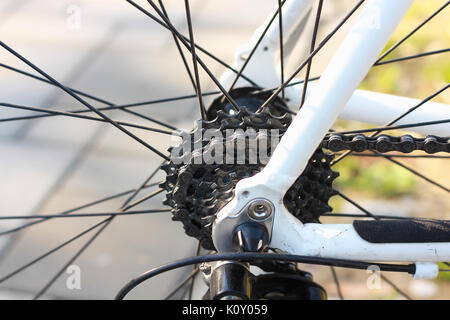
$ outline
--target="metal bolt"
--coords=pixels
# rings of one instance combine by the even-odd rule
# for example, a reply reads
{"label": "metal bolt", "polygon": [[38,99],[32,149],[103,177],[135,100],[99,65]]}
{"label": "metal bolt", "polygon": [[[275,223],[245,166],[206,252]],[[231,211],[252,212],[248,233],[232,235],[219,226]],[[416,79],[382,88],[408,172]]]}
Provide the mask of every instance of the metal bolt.
{"label": "metal bolt", "polygon": [[211,273],[212,269],[211,265],[207,263],[204,262],[199,265],[199,270],[206,275],[209,275]]}
{"label": "metal bolt", "polygon": [[272,213],[273,212],[273,208],[272,204],[268,200],[261,199],[257,200],[256,200],[250,204],[247,210],[249,217],[255,220],[264,220],[268,218]]}

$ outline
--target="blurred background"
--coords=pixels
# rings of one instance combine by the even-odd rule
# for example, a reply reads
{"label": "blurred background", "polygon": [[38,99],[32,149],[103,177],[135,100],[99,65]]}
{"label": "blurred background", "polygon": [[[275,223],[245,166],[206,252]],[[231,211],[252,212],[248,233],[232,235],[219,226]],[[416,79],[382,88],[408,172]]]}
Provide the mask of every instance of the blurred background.
{"label": "blurred background", "polygon": [[[192,87],[170,33],[123,0],[59,0],[1,0],[0,5],[0,39],[62,83],[115,104],[132,103],[193,94]],[[159,157],[111,126],[92,121],[57,116],[27,121],[22,120],[1,122],[0,131],[0,215],[55,214],[138,187],[161,162]],[[180,223],[171,221],[171,214],[167,212],[116,218],[74,263],[81,269],[81,289],[69,290],[66,284],[69,274],[64,271],[43,297],[52,299],[111,299],[126,282],[149,268],[177,259],[195,254],[196,241],[186,236]],[[25,223],[19,220],[1,220],[0,229],[0,299],[30,299],[50,281],[95,232],[87,234],[4,282],[2,278],[102,220],[98,217],[47,220],[15,233],[2,234]],[[384,159],[348,157],[336,167],[340,174],[335,186],[375,214],[448,219],[450,215],[449,194]],[[271,12],[277,1],[246,0],[212,1],[190,0],[196,42],[227,63],[232,64],[236,47],[246,43]],[[447,53],[373,68],[360,88],[423,99],[450,82],[450,61]],[[0,66],[0,102],[60,110],[84,109],[81,105],[58,89]],[[449,9],[442,12],[391,54],[389,59],[450,47]],[[191,128],[194,120],[200,118],[196,99],[140,106],[133,110],[169,123],[177,128]],[[368,289],[366,282],[369,275],[364,271],[352,271],[336,268],[345,299],[405,299],[384,280],[379,289]],[[450,277],[444,275],[433,281],[411,281],[411,276],[386,273],[387,277],[413,299],[450,298]],[[138,287],[129,297],[137,299],[161,299],[191,271],[188,267],[162,275]],[[446,2],[441,0],[416,0],[386,47],[394,44]],[[445,186],[450,179],[448,161],[436,159],[399,159],[404,163]],[[354,4],[352,0],[325,1],[318,39],[323,39]],[[350,20],[314,59],[311,75],[320,75],[350,25]],[[327,291],[331,300],[339,297],[329,267],[304,266]],[[286,74],[290,74],[305,56],[308,49],[313,21],[308,21],[304,38],[298,42],[286,67]],[[173,23],[183,34],[187,34],[184,6],[180,1],[166,0],[164,4]],[[175,143],[170,136],[137,129],[129,130],[162,151]],[[114,212],[126,201],[125,195],[76,212]],[[3,48],[0,52],[0,63],[37,74]],[[118,120],[147,125],[149,121],[118,111],[108,111],[108,115]],[[335,197],[331,201],[334,212],[359,213],[357,208]],[[0,107],[0,119],[36,114],[29,111]],[[225,71],[224,67],[203,54],[198,53],[217,78]],[[133,209],[138,210],[163,207],[161,194]],[[349,121],[337,121],[335,128],[358,129],[368,125]],[[209,78],[201,71],[202,91],[217,90]],[[450,104],[450,94],[447,90],[433,100]],[[351,220],[327,217],[322,222],[347,222]],[[140,192],[138,199],[158,189],[154,187]],[[151,7],[144,1],[135,1],[150,11]],[[164,177],[160,171],[152,181],[161,181]]]}

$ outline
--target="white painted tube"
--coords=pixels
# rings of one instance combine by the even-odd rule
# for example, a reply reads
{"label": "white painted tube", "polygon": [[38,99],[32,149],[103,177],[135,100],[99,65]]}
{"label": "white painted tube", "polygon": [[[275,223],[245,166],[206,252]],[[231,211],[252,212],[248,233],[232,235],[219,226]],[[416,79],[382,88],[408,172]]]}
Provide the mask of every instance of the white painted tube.
{"label": "white painted tube", "polygon": [[[360,121],[366,123],[371,123],[376,125],[383,126],[404,113],[421,102],[421,100],[387,94],[383,94],[364,90],[356,90],[347,104],[339,116],[339,118],[343,119]],[[450,105],[428,101],[400,120],[393,125],[409,124],[432,121],[450,119]],[[417,127],[413,127],[405,130],[411,131],[426,135],[450,136],[450,123],[445,123],[434,125]]]}
{"label": "white painted tube", "polygon": [[[339,115],[339,119],[356,121],[377,126],[384,126],[391,121],[419,104],[423,100],[413,98],[364,90],[355,90],[353,94]],[[450,105],[431,101],[427,101],[418,108],[396,122],[393,126],[440,120],[450,119]],[[445,123],[416,127],[412,127],[405,130],[425,135],[450,136],[450,123]],[[294,109],[298,107],[302,93],[303,85],[299,84],[286,89],[286,95],[289,99],[289,106]],[[307,97],[314,89],[316,83],[312,82],[308,85]]]}
{"label": "white painted tube", "polygon": [[439,243],[371,243],[361,238],[351,224],[320,224],[314,223],[302,224],[300,221],[285,210],[279,210],[274,221],[272,236],[270,246],[293,254],[320,257],[342,259],[368,261],[381,261],[412,262],[416,261],[427,262],[431,262],[446,261],[450,260],[450,243],[441,242]]}
{"label": "white painted tube", "polygon": [[368,2],[355,24],[347,35],[302,108],[281,140],[267,165],[259,174],[258,180],[271,187],[278,192],[284,194],[304,169],[309,159],[350,98],[356,88],[363,79],[411,4],[413,0],[400,0],[396,1],[384,0],[373,0]]}

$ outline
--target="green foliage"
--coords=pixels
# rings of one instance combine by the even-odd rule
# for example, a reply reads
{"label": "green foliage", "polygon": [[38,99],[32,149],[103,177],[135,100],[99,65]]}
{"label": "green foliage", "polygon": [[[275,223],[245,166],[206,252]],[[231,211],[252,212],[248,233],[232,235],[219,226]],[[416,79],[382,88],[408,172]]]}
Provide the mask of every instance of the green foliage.
{"label": "green foliage", "polygon": [[[360,86],[361,89],[417,98],[421,99],[441,88],[450,81],[450,60],[447,53],[430,56],[382,65],[372,68]],[[342,175],[336,182],[339,187],[355,189],[371,196],[382,196],[393,197],[413,191],[416,184],[416,178],[405,170],[393,164],[380,159],[371,161],[355,157],[338,164],[336,168]],[[383,59],[384,61],[450,47],[450,31],[445,14],[441,13],[434,18],[400,45]],[[433,13],[437,9],[444,3],[439,0],[416,1],[406,15],[383,50],[383,53],[390,48]],[[448,94],[442,94],[435,98],[436,102],[448,103]],[[346,122],[340,122],[340,126],[347,127]]]}
{"label": "green foliage", "polygon": [[[439,281],[450,281],[450,272],[440,272],[438,278]],[[446,270],[450,269],[450,266],[447,265],[443,263],[439,263],[439,269],[446,269]]]}
{"label": "green foliage", "polygon": [[340,176],[336,181],[338,188],[348,188],[360,191],[370,196],[376,196],[393,197],[413,192],[416,185],[416,180],[414,176],[404,169],[393,164],[383,161],[365,161],[359,158],[354,157],[350,157],[336,165],[336,169],[340,172]]}
{"label": "green foliage", "polygon": [[[437,90],[450,81],[450,62],[447,52],[430,56],[383,65],[372,68],[365,80],[361,83],[360,88],[375,91],[418,98],[422,98]],[[445,13],[439,14],[389,54],[382,60],[387,60],[409,56],[450,47],[450,30]],[[444,3],[439,0],[416,1],[406,15],[383,50],[385,52],[400,40]],[[441,95],[435,100],[448,103],[448,96]]]}

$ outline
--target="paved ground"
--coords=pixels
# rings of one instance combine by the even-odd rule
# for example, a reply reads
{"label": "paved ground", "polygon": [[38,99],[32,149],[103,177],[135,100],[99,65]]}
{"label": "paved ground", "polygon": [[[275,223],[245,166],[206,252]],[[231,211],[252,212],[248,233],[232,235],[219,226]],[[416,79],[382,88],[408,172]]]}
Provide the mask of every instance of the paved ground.
{"label": "paved ground", "polygon": [[[33,1],[23,0],[3,0],[0,4],[0,39],[66,85],[88,92],[114,103],[130,103],[193,93],[170,34],[124,1],[52,0]],[[43,120],[7,122],[0,125],[0,213],[7,215],[51,214],[56,213],[139,186],[161,160],[157,156],[111,126],[82,120],[54,117]],[[112,298],[119,288],[133,277],[153,266],[194,254],[195,241],[185,236],[180,225],[171,221],[168,213],[128,217],[118,217],[75,263],[81,268],[81,290],[69,290],[66,285],[69,275],[64,273],[48,292],[47,298]],[[191,1],[197,40],[230,64],[233,60],[233,48],[247,41],[256,27],[263,22],[274,3],[270,1]],[[33,226],[13,236],[0,236],[0,278],[98,222],[99,218],[53,220]],[[0,101],[40,107],[54,107],[61,111],[81,108],[78,103],[57,89],[0,67]],[[85,236],[1,285],[0,298],[29,298],[48,282],[89,237]],[[142,107],[133,109],[180,127],[189,127],[198,114],[195,99]],[[185,269],[162,276],[138,288],[133,294],[133,298],[161,298],[189,271]],[[131,130],[160,150],[165,150],[171,143],[171,137],[139,130]],[[183,7],[178,2],[166,0],[166,6],[174,24],[186,33]],[[116,210],[126,198],[122,197],[79,212],[100,212]],[[25,70],[32,70],[3,50],[0,50],[0,62]],[[115,119],[148,125],[146,121],[118,112],[109,112]],[[28,111],[0,108],[0,118],[26,115]],[[161,207],[161,195],[135,208],[140,209]],[[0,225],[0,232],[21,225],[18,221],[3,221]],[[224,71],[223,67],[205,58],[212,71],[218,76]],[[214,89],[210,81],[202,74],[203,90]],[[318,56],[317,68],[323,67],[322,56]],[[323,281],[331,282],[328,271],[326,276],[319,276]],[[328,7],[324,14],[329,15],[335,8]],[[357,292],[357,288],[349,286],[347,290]],[[145,7],[146,1],[137,1]],[[159,173],[155,182],[163,177]],[[147,189],[140,196],[148,194]]]}
{"label": "paved ground", "polygon": [[[0,39],[65,84],[96,95],[114,103],[128,103],[193,93],[170,34],[125,2],[97,1],[41,1],[13,0],[0,3]],[[111,126],[81,120],[56,118],[52,119],[4,123],[0,129],[1,204],[0,211],[5,214],[55,213],[126,190],[138,187],[160,161],[158,157]],[[180,225],[171,221],[169,214],[160,213],[152,215],[117,218],[95,242],[75,263],[80,266],[82,275],[82,290],[68,290],[66,286],[68,274],[64,274],[49,290],[49,296],[60,298],[110,298],[127,281],[148,268],[174,259],[193,254],[195,242],[184,235]],[[209,44],[217,55],[229,62],[233,59],[233,48],[248,39],[257,25],[263,21],[272,4],[259,4],[260,11],[247,15],[255,1],[240,5],[240,14],[233,17],[233,30],[227,30],[229,22],[213,15],[237,6],[238,1],[217,2],[210,4],[200,1],[191,1],[198,42],[215,37]],[[34,226],[11,237],[2,236],[0,246],[2,253],[0,271],[4,275],[98,222],[99,218],[50,221]],[[81,108],[79,104],[59,90],[1,68],[0,73],[0,95],[2,101],[41,107],[54,107],[65,110]],[[88,238],[86,236],[2,284],[13,291],[3,291],[2,297],[28,297],[46,284],[52,277]],[[178,103],[169,103],[135,109],[176,126],[190,126],[192,120],[198,116],[194,99]],[[171,289],[188,270],[181,270],[160,278],[136,291],[135,298],[160,298]],[[185,32],[184,7],[167,0],[166,6],[175,25]],[[163,151],[170,145],[171,137],[134,130],[144,139]],[[80,212],[98,212],[116,210],[125,199],[123,197]],[[3,50],[0,54],[1,62],[29,71],[28,67]],[[1,117],[26,116],[27,111],[2,108]],[[157,197],[135,209],[161,207],[161,197]],[[132,116],[124,116],[116,112],[111,114],[124,121],[149,124]],[[206,60],[217,76],[223,71],[223,67]],[[9,221],[1,224],[0,229],[4,231],[21,223]],[[205,91],[211,85],[207,78],[202,78]]]}

